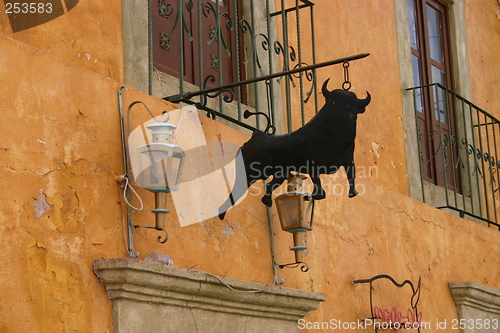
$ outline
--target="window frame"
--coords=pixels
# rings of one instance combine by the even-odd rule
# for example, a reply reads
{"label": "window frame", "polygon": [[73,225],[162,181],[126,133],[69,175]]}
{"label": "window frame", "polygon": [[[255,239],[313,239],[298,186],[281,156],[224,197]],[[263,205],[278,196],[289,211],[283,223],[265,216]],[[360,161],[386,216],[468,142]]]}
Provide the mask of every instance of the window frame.
{"label": "window frame", "polygon": [[[410,29],[410,50],[412,57],[413,72],[418,71],[418,81],[414,72],[414,86],[425,86],[435,83],[439,83],[453,90],[454,85],[452,72],[453,64],[450,48],[450,28],[448,15],[449,7],[444,1],[434,0],[407,0],[413,3],[413,13],[408,13],[414,15],[413,19],[409,19],[409,23],[413,23]],[[441,187],[450,187],[460,181],[452,165],[445,171],[445,157],[448,161],[457,160],[457,149],[444,150],[445,138],[450,138],[456,134],[456,121],[453,108],[449,108],[449,114],[442,112],[441,104],[447,103],[445,95],[440,95],[437,90],[433,91],[424,89],[421,94],[421,108],[417,108],[418,127],[420,131],[420,146],[423,154],[422,159],[422,171],[425,181]],[[439,18],[436,22],[440,24],[435,27],[438,41],[439,60],[435,59],[433,52],[437,49],[432,46],[437,44],[431,40],[430,11],[437,13]],[[434,77],[434,69],[444,74],[439,78]]]}
{"label": "window frame", "polygon": [[[401,86],[403,125],[406,133],[405,141],[406,151],[406,163],[408,178],[408,193],[410,197],[420,201],[424,201],[424,191],[427,198],[433,198],[433,200],[426,200],[426,202],[436,207],[446,194],[444,189],[426,181],[422,181],[419,162],[418,137],[414,104],[413,92],[405,89],[415,86],[412,64],[408,10],[407,1],[394,0],[394,8]],[[453,90],[468,100],[472,100],[472,90],[471,86],[465,20],[465,0],[446,1],[449,8],[450,51],[451,51],[453,82]]]}

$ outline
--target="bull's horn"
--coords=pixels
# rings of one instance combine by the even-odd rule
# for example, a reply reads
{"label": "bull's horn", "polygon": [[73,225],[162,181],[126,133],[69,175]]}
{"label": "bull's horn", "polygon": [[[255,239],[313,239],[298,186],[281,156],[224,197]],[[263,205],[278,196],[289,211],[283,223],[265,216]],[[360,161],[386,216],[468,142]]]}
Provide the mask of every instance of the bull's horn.
{"label": "bull's horn", "polygon": [[331,92],[328,90],[327,86],[330,79],[329,78],[323,83],[322,88],[322,93],[325,98],[328,98]]}
{"label": "bull's horn", "polygon": [[364,108],[370,103],[371,99],[371,95],[367,92],[367,97],[364,99],[358,99],[357,106],[359,108]]}

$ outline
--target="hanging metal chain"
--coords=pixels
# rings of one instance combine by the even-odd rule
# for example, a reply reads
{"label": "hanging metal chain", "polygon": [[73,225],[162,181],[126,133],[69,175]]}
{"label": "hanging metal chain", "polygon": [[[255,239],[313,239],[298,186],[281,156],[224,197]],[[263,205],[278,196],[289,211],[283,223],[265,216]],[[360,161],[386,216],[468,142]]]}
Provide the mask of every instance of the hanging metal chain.
{"label": "hanging metal chain", "polygon": [[269,120],[268,127],[266,128],[266,132],[272,135],[276,133],[276,129],[274,125],[274,113],[272,107],[271,85],[272,82],[270,78],[265,81],[267,93],[268,114]]}
{"label": "hanging metal chain", "polygon": [[344,73],[344,81],[342,85],[343,90],[348,91],[351,87],[351,83],[349,80],[349,72],[348,67],[349,69],[349,63],[348,61],[344,61],[343,63]]}

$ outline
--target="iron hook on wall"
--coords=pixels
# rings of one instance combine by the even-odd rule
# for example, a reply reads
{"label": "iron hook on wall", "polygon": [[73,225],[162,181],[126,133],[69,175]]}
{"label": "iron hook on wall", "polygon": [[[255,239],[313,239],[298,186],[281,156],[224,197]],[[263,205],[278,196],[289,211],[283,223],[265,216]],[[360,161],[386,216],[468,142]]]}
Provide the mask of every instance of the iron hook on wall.
{"label": "iron hook on wall", "polygon": [[244,114],[243,115],[244,119],[248,119],[250,116],[257,115],[261,115],[265,117],[267,122],[266,128],[263,132],[268,133],[266,134],[274,135],[276,131],[276,127],[274,125],[274,112],[272,108],[271,93],[271,83],[272,83],[271,79],[267,79],[265,82],[266,86],[267,97],[267,101],[268,113],[266,114],[262,112],[250,112],[249,110],[245,110]]}

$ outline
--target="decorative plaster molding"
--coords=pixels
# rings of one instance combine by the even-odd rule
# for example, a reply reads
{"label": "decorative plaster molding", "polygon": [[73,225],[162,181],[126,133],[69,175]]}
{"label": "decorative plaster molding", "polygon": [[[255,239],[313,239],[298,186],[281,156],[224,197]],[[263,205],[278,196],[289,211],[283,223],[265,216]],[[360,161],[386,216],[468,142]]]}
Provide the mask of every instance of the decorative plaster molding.
{"label": "decorative plaster molding", "polygon": [[500,314],[500,291],[498,290],[486,287],[473,282],[449,282],[449,287],[454,300],[457,307],[460,312],[460,307],[468,306],[479,310],[495,314]]}
{"label": "decorative plaster molding", "polygon": [[[110,259],[94,261],[94,272],[105,286],[113,307],[113,318],[116,332],[152,332],[158,329],[165,332],[213,332],[298,332],[297,321],[316,309],[325,298],[322,294],[299,290],[279,287],[221,277],[215,277],[203,272],[168,266],[155,262],[141,261],[133,259]],[[235,289],[244,292],[239,292],[229,289],[227,285]]]}

